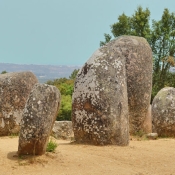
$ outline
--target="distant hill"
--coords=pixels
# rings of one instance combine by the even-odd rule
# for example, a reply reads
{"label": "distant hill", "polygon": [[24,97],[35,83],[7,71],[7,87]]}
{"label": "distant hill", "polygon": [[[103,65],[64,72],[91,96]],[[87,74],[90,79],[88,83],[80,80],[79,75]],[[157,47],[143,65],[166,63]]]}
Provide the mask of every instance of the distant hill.
{"label": "distant hill", "polygon": [[39,65],[29,64],[31,65],[23,64],[18,64],[4,63],[0,63],[0,73],[5,70],[5,71],[10,72],[17,72],[26,71],[30,71],[34,73],[38,79],[40,83],[43,83],[49,80],[52,80],[57,78],[61,78],[65,77],[68,78],[75,69],[79,69],[82,67],[80,66],[70,66],[62,65],[64,66],[58,65]]}

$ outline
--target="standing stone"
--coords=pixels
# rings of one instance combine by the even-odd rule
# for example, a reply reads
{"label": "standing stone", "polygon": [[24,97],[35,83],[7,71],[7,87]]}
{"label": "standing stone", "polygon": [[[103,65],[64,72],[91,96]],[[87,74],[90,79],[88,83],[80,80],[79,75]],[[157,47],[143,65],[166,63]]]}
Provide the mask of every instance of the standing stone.
{"label": "standing stone", "polygon": [[157,132],[159,136],[168,137],[175,137],[175,88],[171,87],[167,87],[160,90],[153,100],[152,105],[152,112],[153,128],[153,132]]}
{"label": "standing stone", "polygon": [[19,133],[19,127],[22,116],[22,113],[25,106],[25,104],[30,93],[33,87],[38,81],[36,77],[33,73],[29,72],[20,72],[16,73],[12,73],[0,74],[0,136],[5,136],[7,135]]}
{"label": "standing stone", "polygon": [[126,77],[125,60],[125,56],[117,40],[114,40],[105,46],[97,50],[92,56],[85,64],[79,72],[78,72],[76,80],[73,94],[72,117],[73,129],[76,142],[83,142],[91,144],[100,145],[110,144],[123,145],[129,145],[129,132],[128,103],[127,90]]}
{"label": "standing stone", "polygon": [[[149,133],[148,129],[146,124],[145,126],[145,122],[148,110],[150,103],[152,87],[152,51],[148,43],[145,39],[141,37],[131,36],[122,36],[117,39],[117,43],[122,51],[121,51],[123,56],[126,60],[126,70],[127,82],[128,102],[129,110],[130,130],[130,134],[135,134],[138,132],[142,131],[146,133]],[[151,119],[150,122],[148,125],[151,125]]]}
{"label": "standing stone", "polygon": [[141,131],[148,132],[145,123],[148,110],[150,104],[152,85],[152,52],[150,46],[144,38],[132,36],[122,36],[112,41],[103,47],[97,50],[85,64],[79,72],[76,79],[73,96],[73,105],[72,118],[75,140],[82,142],[86,142],[94,144],[110,144],[127,145],[129,136],[128,131],[128,106],[129,108],[129,119],[130,133],[135,134]]}
{"label": "standing stone", "polygon": [[27,155],[25,154],[34,155],[41,155],[45,153],[49,137],[59,109],[60,103],[60,98],[61,96],[59,91],[56,87],[44,84],[41,84],[37,83],[31,92],[26,104],[23,114],[21,123],[21,127],[19,139],[18,154],[21,155]]}

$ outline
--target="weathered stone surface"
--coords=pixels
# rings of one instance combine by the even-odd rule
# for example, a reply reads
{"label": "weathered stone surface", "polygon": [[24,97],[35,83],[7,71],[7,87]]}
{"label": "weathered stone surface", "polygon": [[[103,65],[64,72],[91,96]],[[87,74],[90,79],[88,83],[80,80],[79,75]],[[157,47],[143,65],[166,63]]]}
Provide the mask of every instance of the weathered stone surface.
{"label": "weathered stone surface", "polygon": [[19,126],[21,119],[23,110],[28,97],[33,87],[38,81],[34,74],[30,72],[20,72],[16,73],[12,73],[0,74],[0,136],[10,135],[11,134],[18,133],[19,131]]}
{"label": "weathered stone surface", "polygon": [[57,139],[60,139],[73,140],[74,136],[72,125],[72,122],[70,121],[55,121],[52,131],[52,135]]}
{"label": "weathered stone surface", "polygon": [[146,135],[148,139],[155,140],[158,138],[158,134],[156,133],[150,133]]}
{"label": "weathered stone surface", "polygon": [[58,89],[56,87],[37,83],[34,87],[30,94],[25,107],[24,110],[22,118],[21,125],[19,140],[18,153],[20,155],[30,154],[31,155],[35,154],[36,155],[41,155],[45,153],[46,149],[46,148],[50,134],[57,115],[60,103],[60,93]]}
{"label": "weathered stone surface", "polygon": [[145,123],[148,110],[150,104],[152,81],[152,52],[150,46],[144,38],[131,36],[122,36],[117,39],[112,41],[105,46],[97,50],[78,73],[76,80],[73,97],[73,107],[72,118],[74,134],[77,141],[87,142],[95,144],[109,144],[128,145],[128,108],[129,106],[130,129],[130,133],[133,134],[141,131],[146,132]]}
{"label": "weathered stone surface", "polygon": [[73,101],[72,118],[74,135],[77,142],[85,142],[91,144],[102,145],[107,144],[128,145],[129,141],[129,128],[128,107],[127,86],[126,81],[125,56],[118,41],[119,40],[114,40],[105,46],[97,50],[92,56],[85,64],[79,72],[76,79],[75,84],[73,96]]}
{"label": "weathered stone surface", "polygon": [[122,53],[126,60],[126,67],[127,81],[128,101],[129,111],[130,129],[130,133],[133,134],[142,131],[147,133],[147,129],[144,127],[144,123],[146,119],[148,109],[150,104],[152,85],[152,52],[150,47],[148,43],[145,39],[141,37],[129,36],[121,36],[117,41],[117,42],[119,46],[122,51]]}
{"label": "weathered stone surface", "polygon": [[159,136],[168,137],[175,137],[175,88],[171,87],[167,87],[160,90],[153,100],[152,105],[152,112],[153,128],[153,132],[157,132]]}
{"label": "weathered stone surface", "polygon": [[151,110],[152,106],[150,105],[148,109],[147,114],[144,121],[143,126],[144,129],[142,129],[146,132],[144,133],[152,133],[152,117]]}

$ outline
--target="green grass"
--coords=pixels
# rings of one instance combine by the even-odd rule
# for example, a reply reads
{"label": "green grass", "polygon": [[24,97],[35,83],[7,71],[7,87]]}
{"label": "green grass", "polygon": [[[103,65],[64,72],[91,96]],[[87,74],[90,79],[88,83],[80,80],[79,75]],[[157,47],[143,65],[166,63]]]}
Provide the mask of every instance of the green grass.
{"label": "green grass", "polygon": [[19,136],[19,133],[10,133],[9,136],[10,138],[14,138]]}
{"label": "green grass", "polygon": [[136,132],[135,133],[134,135],[138,137],[142,137],[146,134],[141,130],[140,130]]}
{"label": "green grass", "polygon": [[140,130],[136,132],[132,135],[137,141],[143,141],[146,140],[144,141],[149,140],[147,137],[145,132],[141,130]]}
{"label": "green grass", "polygon": [[58,145],[55,141],[54,142],[51,138],[48,143],[46,148],[46,152],[55,152],[55,148],[56,149]]}

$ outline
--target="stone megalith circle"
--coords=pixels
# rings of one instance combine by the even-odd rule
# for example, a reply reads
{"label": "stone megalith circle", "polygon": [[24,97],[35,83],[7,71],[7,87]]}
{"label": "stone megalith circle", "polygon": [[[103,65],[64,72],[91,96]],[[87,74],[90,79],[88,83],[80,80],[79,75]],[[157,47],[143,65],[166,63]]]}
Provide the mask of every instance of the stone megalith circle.
{"label": "stone megalith circle", "polygon": [[28,97],[33,87],[38,81],[35,75],[31,72],[14,72],[12,73],[0,74],[0,136],[6,136],[11,134],[15,134],[19,133],[20,125],[19,127],[22,116],[23,110]]}
{"label": "stone megalith circle", "polygon": [[22,117],[20,133],[19,137],[18,154],[19,155],[41,155],[45,153],[46,149],[46,148],[52,128],[57,116],[60,104],[60,100],[61,96],[59,90],[54,86],[43,84],[37,83],[34,87],[30,94],[24,109]]}
{"label": "stone megalith circle", "polygon": [[152,104],[152,114],[153,132],[158,132],[158,136],[167,137],[175,137],[175,88],[171,87],[166,87],[162,89],[161,89],[154,98]]}
{"label": "stone megalith circle", "polygon": [[[102,47],[97,50],[85,64],[78,73],[76,78],[73,95],[72,110],[72,120],[75,139],[79,142],[85,142],[100,145],[107,144],[128,145],[129,141],[129,133],[134,134],[141,130],[147,133],[147,128],[144,126],[150,103],[152,84],[152,52],[150,46],[144,38],[132,36],[121,36]],[[146,126],[150,124],[147,123]]]}

